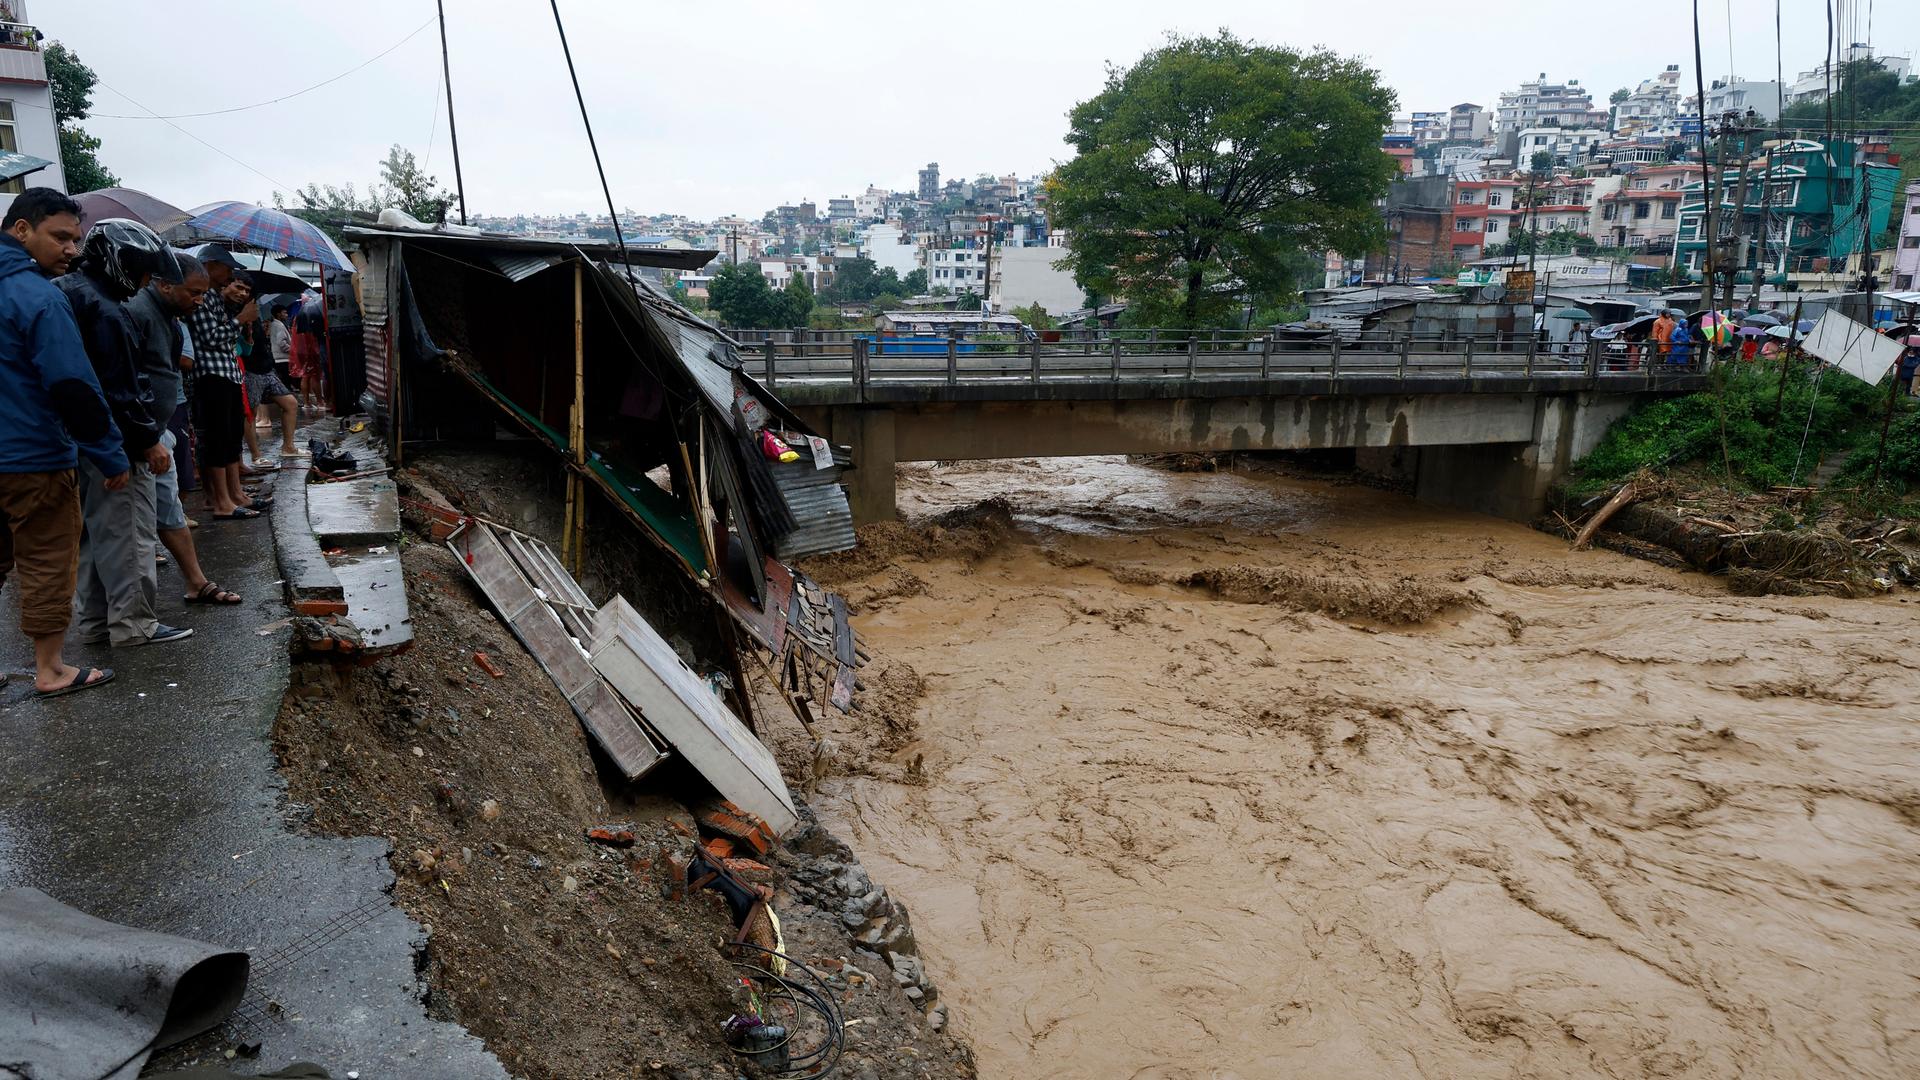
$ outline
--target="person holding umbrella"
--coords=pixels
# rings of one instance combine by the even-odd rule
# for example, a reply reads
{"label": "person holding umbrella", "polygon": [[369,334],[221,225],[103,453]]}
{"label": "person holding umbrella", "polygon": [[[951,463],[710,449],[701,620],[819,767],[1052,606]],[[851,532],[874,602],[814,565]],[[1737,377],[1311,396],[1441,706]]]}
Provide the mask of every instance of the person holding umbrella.
{"label": "person holding umbrella", "polygon": [[201,458],[200,467],[212,516],[225,520],[257,519],[261,508],[246,494],[241,477],[240,453],[245,425],[243,374],[236,350],[243,330],[236,316],[251,299],[251,284],[244,272],[218,260],[206,262],[211,288],[204,302],[187,318],[194,356],[193,412]]}
{"label": "person holding umbrella", "polygon": [[[277,407],[281,413],[282,443],[280,454],[284,457],[298,456],[303,452],[294,442],[298,413],[298,401],[276,375],[278,352],[271,331],[276,328],[286,332],[272,316],[262,323],[258,301],[252,301],[240,317],[245,326],[241,346],[247,404],[250,409],[263,410],[269,405]],[[262,458],[255,429],[249,425],[245,433],[251,456],[257,462]]]}

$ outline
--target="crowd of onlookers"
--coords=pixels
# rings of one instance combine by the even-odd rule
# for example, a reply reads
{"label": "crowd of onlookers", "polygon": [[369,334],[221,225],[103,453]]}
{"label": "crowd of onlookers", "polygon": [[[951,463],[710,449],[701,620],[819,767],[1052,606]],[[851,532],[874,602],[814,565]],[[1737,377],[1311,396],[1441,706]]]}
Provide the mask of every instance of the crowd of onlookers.
{"label": "crowd of onlookers", "polygon": [[53,696],[101,685],[113,677],[112,669],[69,665],[63,651],[70,628],[88,645],[136,646],[185,639],[193,632],[157,618],[160,567],[169,560],[178,568],[187,605],[241,604],[243,598],[206,577],[181,492],[204,491],[204,516],[223,521],[257,520],[272,501],[249,480],[279,467],[261,452],[253,417],[278,414],[279,455],[302,455],[294,440],[302,400],[287,385],[294,381],[309,405],[319,409],[323,352],[313,311],[295,301],[273,303],[263,316],[250,273],[220,247],[201,247],[198,256],[170,246],[144,224],[120,218],[85,224],[78,203],[53,188],[32,188],[16,196],[0,222],[0,524],[0,583],[16,582],[22,630],[34,644],[36,694]]}

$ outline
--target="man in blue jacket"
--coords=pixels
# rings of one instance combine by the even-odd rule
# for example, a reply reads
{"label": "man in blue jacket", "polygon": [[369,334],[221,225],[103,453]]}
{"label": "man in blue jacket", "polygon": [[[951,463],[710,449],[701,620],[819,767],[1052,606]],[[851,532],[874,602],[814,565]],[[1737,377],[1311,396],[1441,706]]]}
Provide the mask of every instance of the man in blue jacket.
{"label": "man in blue jacket", "polygon": [[16,196],[0,222],[0,581],[15,580],[23,631],[34,642],[36,694],[54,696],[100,685],[113,678],[111,669],[79,669],[63,661],[62,650],[71,615],[82,523],[75,472],[78,451],[104,477],[103,486],[120,491],[129,483],[129,463],[65,296],[47,279],[65,272],[79,252],[81,209],[72,199],[50,188],[32,188]]}

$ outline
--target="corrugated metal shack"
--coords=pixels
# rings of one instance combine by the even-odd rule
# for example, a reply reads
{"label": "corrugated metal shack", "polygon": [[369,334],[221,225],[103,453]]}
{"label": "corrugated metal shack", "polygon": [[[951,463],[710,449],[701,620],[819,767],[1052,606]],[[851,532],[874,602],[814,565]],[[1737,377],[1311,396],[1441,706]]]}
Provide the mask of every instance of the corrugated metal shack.
{"label": "corrugated metal shack", "polygon": [[[503,419],[550,447],[568,468],[567,522],[560,547],[563,561],[578,566],[590,506],[615,508],[794,675],[793,645],[808,647],[823,679],[841,682],[831,636],[786,633],[789,623],[833,625],[832,611],[801,610],[821,592],[781,561],[853,547],[852,517],[840,478],[852,463],[845,449],[827,447],[792,411],[742,372],[736,343],[621,264],[617,247],[463,231],[382,227],[345,230],[367,256],[362,290],[368,393],[397,465],[423,440],[487,438]],[[714,252],[632,248],[630,265],[690,269],[706,264]],[[769,430],[801,454],[795,462],[772,461],[761,447]]]}
{"label": "corrugated metal shack", "polygon": [[1418,285],[1379,285],[1310,290],[1305,294],[1310,320],[1339,326],[1338,320],[1361,320],[1366,338],[1410,335],[1419,339],[1483,338],[1523,331],[1529,315],[1526,297],[1516,302],[1501,291],[1481,288],[1449,293]]}

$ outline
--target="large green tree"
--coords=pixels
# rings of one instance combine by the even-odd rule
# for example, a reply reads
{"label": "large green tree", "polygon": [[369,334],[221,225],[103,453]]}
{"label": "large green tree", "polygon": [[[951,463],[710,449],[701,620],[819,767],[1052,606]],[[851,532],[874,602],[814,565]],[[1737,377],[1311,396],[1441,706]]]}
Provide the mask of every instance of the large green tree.
{"label": "large green tree", "polygon": [[1246,42],[1224,31],[1212,38],[1173,38],[1128,68],[1110,70],[1104,91],[1072,109],[1068,137],[1078,155],[1055,172],[1048,185],[1052,222],[1072,236],[1068,266],[1085,289],[1159,307],[1181,326],[1218,326],[1247,305],[1265,306],[1291,293],[1285,254],[1299,250],[1359,253],[1374,247],[1384,233],[1375,202],[1384,196],[1396,166],[1378,146],[1397,99],[1370,67],[1324,50],[1309,53]]}
{"label": "large green tree", "polygon": [[341,223],[358,219],[371,220],[382,208],[397,208],[426,224],[443,222],[453,197],[440,187],[436,178],[425,173],[413,152],[395,143],[379,165],[381,182],[369,184],[363,195],[352,182],[341,185],[309,183],[295,190],[290,197],[277,191],[272,195],[275,206],[319,226],[337,241],[342,240]]}
{"label": "large green tree", "polygon": [[62,169],[69,192],[80,193],[119,185],[119,178],[102,164],[97,155],[102,142],[78,125],[90,112],[92,90],[98,80],[96,74],[62,43],[53,42],[47,45],[43,53],[57,127]]}
{"label": "large green tree", "polygon": [[784,320],[783,325],[795,327],[808,325],[815,303],[814,294],[803,273],[795,272],[791,276],[788,284],[781,295]]}
{"label": "large green tree", "polygon": [[384,206],[396,207],[418,220],[429,223],[443,223],[454,198],[440,186],[436,178],[425,173],[414,152],[394,143],[380,166],[383,187],[378,196]]}
{"label": "large green tree", "polygon": [[869,258],[862,256],[838,261],[833,279],[821,293],[821,298],[829,303],[865,303],[884,293],[898,294],[904,291],[904,286],[896,270],[891,267],[879,267]]}
{"label": "large green tree", "polygon": [[720,315],[721,321],[727,327],[746,329],[761,329],[792,325],[786,321],[787,308],[784,296],[771,288],[756,263],[724,263],[715,274],[709,286],[709,306]]}

